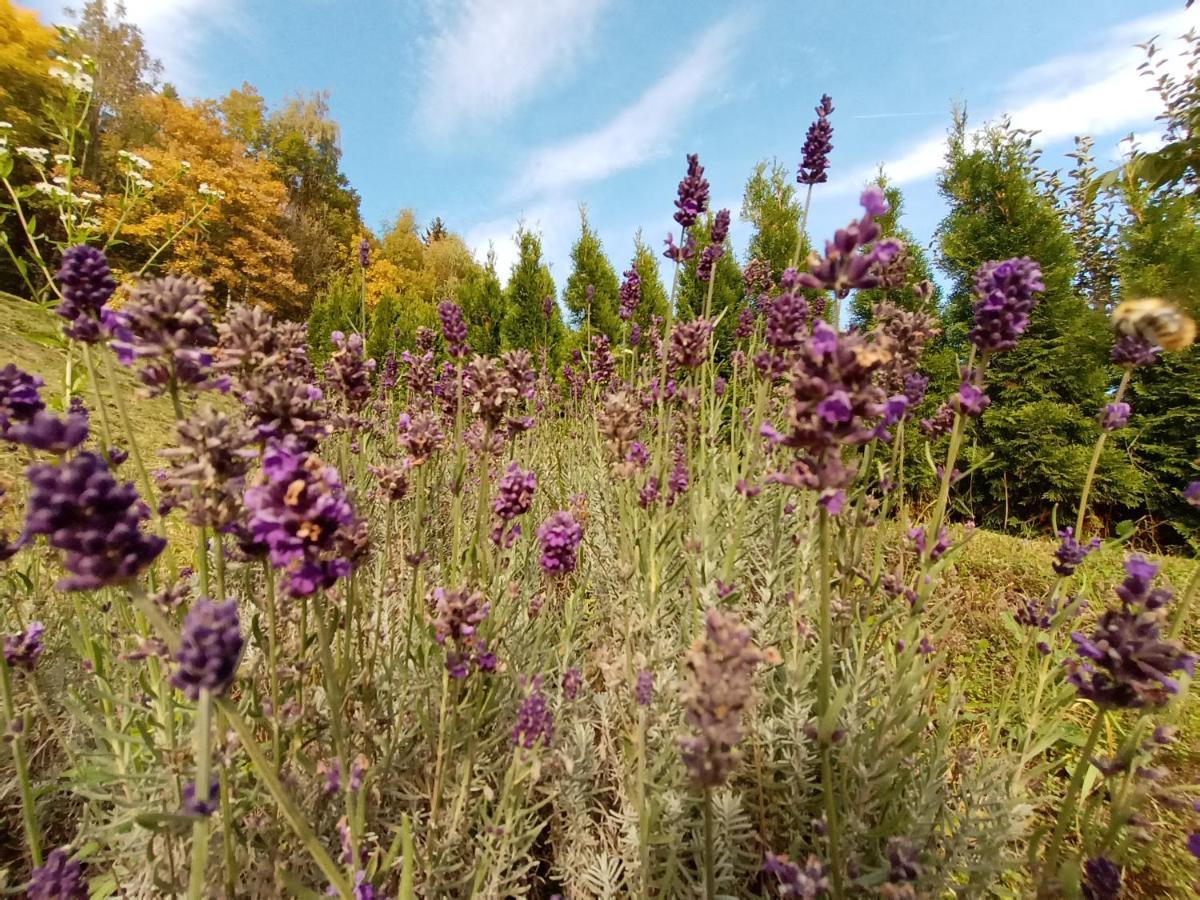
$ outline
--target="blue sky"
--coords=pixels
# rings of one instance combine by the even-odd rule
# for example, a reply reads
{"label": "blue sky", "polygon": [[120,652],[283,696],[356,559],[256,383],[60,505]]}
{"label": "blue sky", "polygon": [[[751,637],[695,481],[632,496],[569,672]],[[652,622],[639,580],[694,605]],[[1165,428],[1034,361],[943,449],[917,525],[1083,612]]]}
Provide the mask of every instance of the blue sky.
{"label": "blue sky", "polygon": [[[250,81],[273,103],[299,90],[327,89],[342,131],[343,167],[363,198],[364,217],[374,228],[403,208],[412,208],[423,223],[438,214],[482,256],[494,245],[505,278],[518,220],[541,230],[558,285],[565,281],[582,202],[619,271],[627,265],[637,228],[657,247],[671,227],[672,198],[688,152],[699,152],[713,185],[713,204],[732,208],[739,253],[749,229],[736,221],[742,187],[757,160],[776,157],[794,169],[816,101],[827,91],[836,103],[831,181],[815,191],[809,230],[818,241],[855,215],[858,190],[881,162],[906,191],[906,223],[922,242],[930,241],[943,210],[934,184],[952,103],[964,102],[975,125],[1007,111],[1018,125],[1040,129],[1049,162],[1058,165],[1074,134],[1093,133],[1102,162],[1117,158],[1119,139],[1132,132],[1154,144],[1156,101],[1134,69],[1143,57],[1134,45],[1159,34],[1164,45],[1200,22],[1200,7],[1184,12],[1182,0],[926,0],[920,3],[757,0],[736,3],[591,0],[126,0],[129,18],[141,25],[166,74],[188,96],[215,96]],[[53,21],[61,18],[61,0],[31,3]]]}

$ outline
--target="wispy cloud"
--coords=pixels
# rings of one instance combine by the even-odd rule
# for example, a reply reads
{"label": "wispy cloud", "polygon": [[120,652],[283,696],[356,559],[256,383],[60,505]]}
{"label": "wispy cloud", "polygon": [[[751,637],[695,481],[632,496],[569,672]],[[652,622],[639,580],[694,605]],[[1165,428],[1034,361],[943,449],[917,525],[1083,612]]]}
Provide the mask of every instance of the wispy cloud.
{"label": "wispy cloud", "polygon": [[722,85],[735,56],[738,40],[750,25],[750,19],[744,12],[729,15],[703,31],[691,48],[661,79],[647,89],[639,98],[597,129],[536,150],[527,159],[510,192],[509,200],[557,194],[572,187],[605,178],[671,152],[671,144],[684,120],[695,112],[706,96],[710,96]]}
{"label": "wispy cloud", "polygon": [[471,125],[495,121],[531,98],[549,82],[551,72],[558,81],[591,43],[601,15],[613,0],[459,0],[450,4],[434,6],[434,33],[424,43],[424,80],[416,111],[417,122],[430,137],[443,140]]}
{"label": "wispy cloud", "polygon": [[[205,41],[217,30],[229,30],[237,27],[237,8],[240,0],[124,0],[127,21],[136,25],[142,32],[148,53],[163,63],[163,77],[188,93],[200,90],[203,62],[202,53]],[[36,0],[32,5],[50,21],[63,24],[68,21],[66,10],[80,8],[79,0]]]}
{"label": "wispy cloud", "polygon": [[543,241],[543,258],[552,263],[552,273],[559,282],[568,274],[554,269],[553,261],[567,259],[573,236],[578,232],[579,208],[576,203],[561,198],[537,203],[524,210],[519,216],[503,216],[477,224],[466,231],[463,239],[482,263],[491,249],[495,254],[497,272],[502,282],[507,283],[511,268],[518,255],[518,249],[514,239],[519,225],[541,233]]}
{"label": "wispy cloud", "polygon": [[[1105,32],[1096,49],[1087,52],[1066,54],[1020,72],[1007,83],[1002,105],[991,113],[992,117],[1007,114],[1015,127],[1037,131],[1036,143],[1049,144],[1078,135],[1104,136],[1149,124],[1159,110],[1159,99],[1149,92],[1150,82],[1136,70],[1145,54],[1133,44],[1161,34],[1160,45],[1174,72],[1182,65],[1178,58],[1178,35],[1200,23],[1200,8],[1126,22]],[[938,133],[919,138],[909,150],[884,162],[889,177],[900,183],[919,181],[934,176],[945,161],[945,133]],[[830,183],[830,193],[855,191],[875,174],[877,165],[863,166]]]}

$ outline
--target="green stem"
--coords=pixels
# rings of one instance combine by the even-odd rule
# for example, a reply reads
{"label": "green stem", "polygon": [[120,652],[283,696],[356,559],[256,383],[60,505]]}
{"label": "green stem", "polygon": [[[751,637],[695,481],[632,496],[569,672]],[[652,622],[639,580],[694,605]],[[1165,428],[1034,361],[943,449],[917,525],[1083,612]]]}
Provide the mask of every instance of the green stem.
{"label": "green stem", "polygon": [[341,897],[347,900],[352,897],[352,889],[344,874],[329,856],[312,830],[305,815],[294,803],[279,780],[275,771],[257,743],[253,730],[230,701],[224,698],[217,698],[215,702],[239,737],[241,745],[246,751],[259,775],[279,807],[281,812],[326,878],[330,881]]}
{"label": "green stem", "polygon": [[[41,866],[43,862],[35,807],[23,742],[24,732],[29,725],[28,716],[22,716],[20,732],[11,735],[12,754],[20,792],[23,822],[30,854],[34,867]],[[0,653],[0,697],[3,701],[4,721],[4,730],[8,730],[11,724],[17,720],[12,695],[10,667],[4,657]]]}
{"label": "green stem", "polygon": [[1057,871],[1062,841],[1068,826],[1074,818],[1076,808],[1086,773],[1092,763],[1091,759],[1104,725],[1105,711],[1103,707],[1097,707],[1089,733],[1065,795],[1054,827],[1043,863],[1041,881],[1043,890],[1057,882]]}
{"label": "green stem", "polygon": [[[1108,432],[1102,429],[1095,446],[1081,493],[1075,529],[1075,539],[1082,543],[1084,536],[1084,527],[1088,505],[1089,496],[1107,438]],[[1124,396],[1131,379],[1133,367],[1127,366],[1112,402],[1119,403]]]}
{"label": "green stem", "polygon": [[832,894],[834,898],[842,897],[842,873],[835,792],[832,769],[832,722],[827,720],[833,693],[833,664],[831,594],[832,590],[832,569],[829,513],[822,507],[818,520],[820,565],[819,604],[820,673],[817,688],[818,735],[821,751],[822,787],[828,838],[830,870],[832,879]]}
{"label": "green stem", "polygon": [[711,788],[705,788],[703,796],[704,861],[705,881],[705,890],[706,900],[714,900],[715,895],[714,846],[711,803]]}
{"label": "green stem", "polygon": [[[200,689],[194,732],[196,763],[196,777],[194,788],[197,801],[207,804],[209,800],[211,715],[211,692],[206,688]],[[193,825],[191,866],[188,891],[189,900],[203,900],[209,841],[209,817],[203,814]]]}

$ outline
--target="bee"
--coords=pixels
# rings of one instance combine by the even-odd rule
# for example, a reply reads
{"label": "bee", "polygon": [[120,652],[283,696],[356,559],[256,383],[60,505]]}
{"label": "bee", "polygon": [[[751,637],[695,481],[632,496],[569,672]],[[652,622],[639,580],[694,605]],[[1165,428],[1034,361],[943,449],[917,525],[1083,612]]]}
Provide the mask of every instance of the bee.
{"label": "bee", "polygon": [[1196,323],[1175,305],[1161,298],[1141,298],[1121,302],[1112,313],[1113,327],[1121,334],[1138,336],[1155,345],[1172,352],[1183,350],[1194,342],[1196,335]]}
{"label": "bee", "polygon": [[894,355],[890,349],[876,345],[854,347],[854,354],[859,365],[865,368],[870,368],[890,362]]}

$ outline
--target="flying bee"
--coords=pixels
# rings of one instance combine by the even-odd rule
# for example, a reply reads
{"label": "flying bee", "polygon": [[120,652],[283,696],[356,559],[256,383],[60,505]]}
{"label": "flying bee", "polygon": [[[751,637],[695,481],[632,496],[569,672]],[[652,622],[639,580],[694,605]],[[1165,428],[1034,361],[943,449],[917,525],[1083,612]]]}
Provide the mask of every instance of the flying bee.
{"label": "flying bee", "polygon": [[891,350],[877,345],[868,345],[853,348],[857,363],[865,368],[871,368],[877,365],[885,364],[891,361],[893,354]]}
{"label": "flying bee", "polygon": [[1143,298],[1124,301],[1118,305],[1112,314],[1113,327],[1121,334],[1137,336],[1168,351],[1180,351],[1191,345],[1196,338],[1196,323],[1175,305],[1161,298]]}

